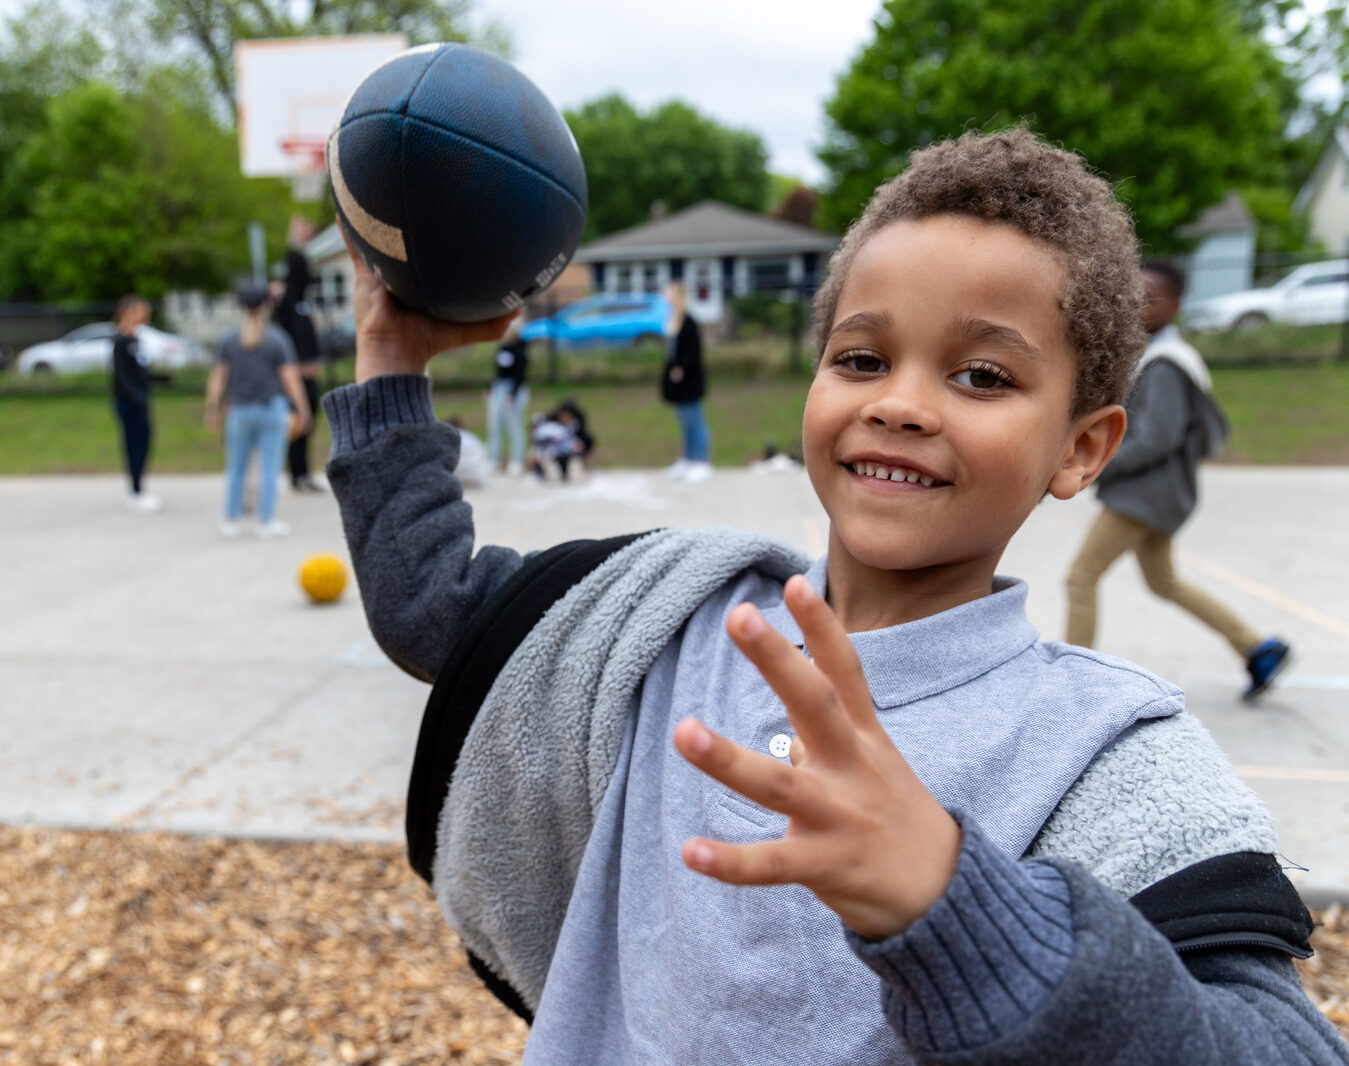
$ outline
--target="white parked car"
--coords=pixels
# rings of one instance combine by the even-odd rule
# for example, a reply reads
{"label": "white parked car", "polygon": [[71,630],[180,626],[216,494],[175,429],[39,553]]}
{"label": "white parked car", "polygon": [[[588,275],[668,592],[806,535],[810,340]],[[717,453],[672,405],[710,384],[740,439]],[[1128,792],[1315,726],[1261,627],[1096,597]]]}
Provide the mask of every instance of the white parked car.
{"label": "white parked car", "polygon": [[[115,328],[111,323],[103,322],[79,327],[59,339],[32,346],[21,351],[14,361],[15,371],[20,374],[73,374],[96,370],[110,370]],[[151,367],[161,370],[174,370],[211,361],[209,353],[196,341],[143,325],[138,332],[143,356]]]}
{"label": "white parked car", "polygon": [[1200,301],[1185,307],[1183,325],[1194,330],[1225,330],[1235,328],[1250,328],[1271,322],[1308,325],[1343,322],[1349,309],[1349,260],[1334,260],[1299,266],[1272,287],[1242,291]]}

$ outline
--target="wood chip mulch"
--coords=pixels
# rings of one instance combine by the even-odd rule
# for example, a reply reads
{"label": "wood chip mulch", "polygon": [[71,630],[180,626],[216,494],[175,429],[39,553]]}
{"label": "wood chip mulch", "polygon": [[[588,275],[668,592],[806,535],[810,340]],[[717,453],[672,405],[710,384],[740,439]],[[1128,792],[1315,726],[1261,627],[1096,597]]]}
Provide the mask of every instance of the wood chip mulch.
{"label": "wood chip mulch", "polygon": [[[22,1066],[341,1063],[386,1066],[439,1063],[492,1066],[518,1063],[528,1030],[481,988],[424,884],[408,869],[401,847],[377,844],[228,840],[155,833],[84,832],[0,826],[0,1062]],[[1306,987],[1319,1008],[1349,1037],[1349,915],[1336,906],[1318,914],[1317,956],[1300,966]]]}

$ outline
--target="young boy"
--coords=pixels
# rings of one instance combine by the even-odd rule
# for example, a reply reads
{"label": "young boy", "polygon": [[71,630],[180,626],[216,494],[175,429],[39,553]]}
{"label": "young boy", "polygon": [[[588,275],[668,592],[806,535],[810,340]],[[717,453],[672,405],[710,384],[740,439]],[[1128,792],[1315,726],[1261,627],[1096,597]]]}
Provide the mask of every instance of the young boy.
{"label": "young boy", "polygon": [[1224,637],[1244,662],[1251,681],[1242,696],[1250,701],[1264,692],[1287,665],[1292,649],[1279,638],[1262,637],[1229,608],[1176,576],[1172,562],[1172,538],[1196,508],[1198,463],[1219,453],[1227,432],[1226,421],[1211,395],[1211,380],[1200,353],[1183,339],[1175,326],[1185,286],[1185,274],[1172,263],[1156,260],[1143,263],[1141,274],[1144,293],[1142,317],[1150,339],[1128,402],[1128,431],[1118,451],[1096,485],[1103,508],[1090,529],[1067,578],[1069,607],[1065,640],[1090,648],[1095,640],[1098,580],[1122,554],[1133,551],[1151,591],[1191,613]]}
{"label": "young boy", "polygon": [[932,146],[881,190],[844,240],[816,303],[820,360],[803,416],[806,467],[832,522],[827,557],[811,565],[774,541],[726,530],[668,530],[612,542],[579,542],[526,558],[499,546],[473,553],[471,517],[454,478],[455,434],[435,424],[423,368],[436,350],[497,336],[505,323],[433,324],[402,311],[358,269],[358,384],[328,395],[335,447],[330,466],[373,633],[400,666],[436,684],[422,728],[409,797],[409,850],[492,989],[534,1020],[525,1063],[1200,1063],[1349,1062],[1347,1048],[1304,996],[1288,956],[1306,956],[1310,919],[1277,865],[1274,826],[1170,685],[1129,663],[1060,643],[1041,643],[1024,615],[1025,584],[994,574],[1006,542],[1046,493],[1068,499],[1098,476],[1124,434],[1123,398],[1142,342],[1133,231],[1109,189],[1075,158],[1017,130]]}

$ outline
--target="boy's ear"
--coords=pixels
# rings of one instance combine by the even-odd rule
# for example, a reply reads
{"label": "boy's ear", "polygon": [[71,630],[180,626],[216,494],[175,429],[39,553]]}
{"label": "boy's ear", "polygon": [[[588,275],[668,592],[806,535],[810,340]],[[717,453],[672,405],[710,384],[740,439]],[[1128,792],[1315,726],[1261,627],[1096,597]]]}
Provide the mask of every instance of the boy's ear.
{"label": "boy's ear", "polygon": [[1060,466],[1052,478],[1048,490],[1057,499],[1068,500],[1092,484],[1115,454],[1123,438],[1127,421],[1125,408],[1113,403],[1079,417],[1073,424],[1069,447]]}

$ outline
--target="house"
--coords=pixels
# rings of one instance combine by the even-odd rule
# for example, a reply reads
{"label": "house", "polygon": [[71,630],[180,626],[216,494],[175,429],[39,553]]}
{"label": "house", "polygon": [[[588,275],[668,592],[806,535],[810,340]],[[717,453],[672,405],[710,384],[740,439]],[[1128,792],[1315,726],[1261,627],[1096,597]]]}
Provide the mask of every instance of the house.
{"label": "house", "polygon": [[1341,125],[1336,127],[1326,148],[1294,201],[1294,211],[1308,218],[1310,239],[1322,242],[1332,255],[1343,255],[1349,247],[1349,126]]}
{"label": "house", "polygon": [[659,291],[669,280],[682,279],[687,285],[690,312],[701,324],[721,323],[729,300],[756,291],[789,291],[809,300],[818,285],[827,259],[838,243],[837,237],[799,224],[742,210],[716,201],[703,202],[581,245],[574,260],[591,268],[593,289],[613,294]]}
{"label": "house", "polygon": [[1256,250],[1257,224],[1239,193],[1231,192],[1222,202],[1205,210],[1196,222],[1179,230],[1181,236],[1197,240],[1187,264],[1187,284],[1182,307],[1208,299],[1249,289],[1253,283]]}

